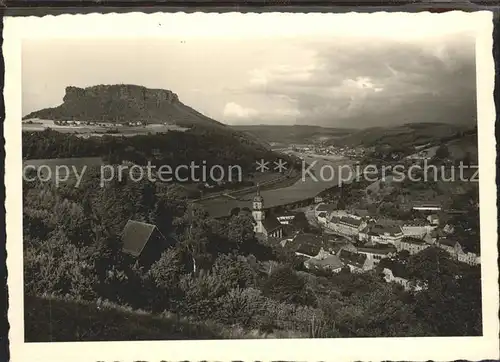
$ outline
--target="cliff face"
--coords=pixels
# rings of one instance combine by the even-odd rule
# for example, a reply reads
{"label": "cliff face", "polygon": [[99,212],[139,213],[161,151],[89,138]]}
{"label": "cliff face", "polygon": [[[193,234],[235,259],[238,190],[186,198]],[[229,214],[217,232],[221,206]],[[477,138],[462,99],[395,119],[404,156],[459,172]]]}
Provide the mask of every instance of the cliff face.
{"label": "cliff face", "polygon": [[68,86],[61,105],[54,108],[48,108],[33,112],[23,118],[25,119],[36,118],[56,120],[106,121],[111,122],[134,121],[146,121],[150,123],[170,123],[185,127],[199,126],[222,127],[227,128],[226,126],[200,113],[180,102],[177,94],[169,90],[159,89],[151,89],[141,86],[120,84],[122,85],[99,85],[83,88]]}
{"label": "cliff face", "polygon": [[63,99],[64,102],[74,102],[84,98],[99,98],[102,102],[125,101],[130,101],[136,103],[148,103],[153,102],[158,104],[165,102],[170,104],[179,102],[178,95],[172,92],[172,91],[160,89],[149,89],[145,87],[134,85],[98,85],[86,88],[81,88],[72,86],[66,87],[66,93]]}

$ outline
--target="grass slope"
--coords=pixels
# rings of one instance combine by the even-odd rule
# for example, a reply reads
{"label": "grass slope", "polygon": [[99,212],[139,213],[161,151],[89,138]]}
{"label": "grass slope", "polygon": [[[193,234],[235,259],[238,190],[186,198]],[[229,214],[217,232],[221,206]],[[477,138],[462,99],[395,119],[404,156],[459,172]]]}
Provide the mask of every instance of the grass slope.
{"label": "grass slope", "polygon": [[31,342],[97,341],[146,340],[173,340],[196,339],[217,339],[222,338],[218,332],[214,331],[213,327],[203,324],[195,323],[173,317],[159,317],[148,314],[108,305],[99,307],[95,304],[65,300],[49,297],[41,297],[25,296],[25,341]]}

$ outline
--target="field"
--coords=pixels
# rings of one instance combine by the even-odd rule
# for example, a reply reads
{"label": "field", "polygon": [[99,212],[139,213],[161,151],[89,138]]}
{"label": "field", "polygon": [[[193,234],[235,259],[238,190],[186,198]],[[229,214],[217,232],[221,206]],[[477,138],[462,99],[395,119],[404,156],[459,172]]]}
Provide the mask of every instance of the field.
{"label": "field", "polygon": [[80,137],[98,137],[106,135],[111,136],[133,136],[142,134],[167,132],[172,130],[179,131],[184,131],[188,129],[172,124],[165,125],[161,124],[154,124],[143,126],[137,126],[133,127],[127,126],[108,127],[100,126],[76,125],[57,125],[51,120],[34,119],[30,121],[23,121],[22,126],[22,131],[32,131],[30,132],[42,131],[49,128],[62,133],[73,133]]}

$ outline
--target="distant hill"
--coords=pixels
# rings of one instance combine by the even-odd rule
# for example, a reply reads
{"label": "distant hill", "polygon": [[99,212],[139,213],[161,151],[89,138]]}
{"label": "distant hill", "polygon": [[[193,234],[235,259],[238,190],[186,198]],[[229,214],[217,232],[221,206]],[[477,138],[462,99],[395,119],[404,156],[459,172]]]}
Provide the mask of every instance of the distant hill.
{"label": "distant hill", "polygon": [[364,129],[330,141],[329,144],[340,146],[363,146],[367,147],[387,145],[398,147],[408,147],[429,144],[434,145],[463,137],[472,134],[477,134],[476,130],[472,127],[439,123],[410,123],[399,126],[391,127],[375,127]]}
{"label": "distant hill", "polygon": [[175,124],[185,127],[191,127],[195,125],[210,125],[218,127],[225,127],[224,125],[200,113],[181,102],[176,94],[169,90],[159,89],[150,89],[142,86],[125,84],[117,85],[100,85],[84,88],[70,86],[66,88],[62,104],[56,107],[43,109],[26,115],[23,119],[35,118],[57,120],[105,121],[109,122],[132,121],[144,120],[150,123],[168,123]]}
{"label": "distant hill", "polygon": [[239,138],[242,143],[269,149],[269,144],[254,137],[243,134],[229,127],[206,116],[181,102],[176,94],[169,90],[159,89],[150,89],[142,86],[126,84],[100,85],[84,88],[80,88],[72,86],[66,87],[66,92],[61,105],[32,112],[24,117],[23,120],[32,119],[98,121],[110,122],[141,121],[146,121],[151,124],[158,124],[167,123],[197,130],[221,133]]}
{"label": "distant hill", "polygon": [[327,141],[341,137],[344,137],[356,131],[350,129],[336,128],[330,128],[318,126],[302,125],[247,125],[243,126],[233,126],[232,128],[252,135],[258,139],[270,143],[272,142],[287,145],[291,144],[316,143],[323,141]]}

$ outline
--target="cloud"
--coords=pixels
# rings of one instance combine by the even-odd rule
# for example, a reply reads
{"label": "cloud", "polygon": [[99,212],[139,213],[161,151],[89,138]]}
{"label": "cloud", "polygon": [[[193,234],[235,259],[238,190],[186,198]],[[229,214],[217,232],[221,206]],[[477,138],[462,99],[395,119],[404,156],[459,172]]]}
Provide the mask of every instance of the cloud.
{"label": "cloud", "polygon": [[313,62],[299,66],[274,66],[251,70],[245,91],[269,99],[280,99],[296,110],[292,114],[283,113],[283,122],[289,122],[292,118],[299,123],[318,124],[329,126],[363,127],[377,125],[391,125],[409,122],[440,122],[457,123],[474,122],[476,113],[475,64],[474,39],[466,34],[436,38],[431,42],[424,40],[408,42],[392,40],[370,39],[347,40],[336,39],[317,48]]}
{"label": "cloud", "polygon": [[225,105],[223,112],[224,117],[228,119],[249,119],[258,115],[260,113],[256,110],[251,108],[245,108],[238,104],[233,102],[230,102]]}

